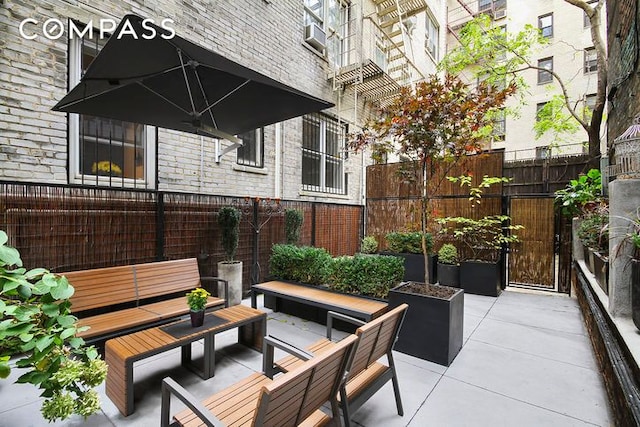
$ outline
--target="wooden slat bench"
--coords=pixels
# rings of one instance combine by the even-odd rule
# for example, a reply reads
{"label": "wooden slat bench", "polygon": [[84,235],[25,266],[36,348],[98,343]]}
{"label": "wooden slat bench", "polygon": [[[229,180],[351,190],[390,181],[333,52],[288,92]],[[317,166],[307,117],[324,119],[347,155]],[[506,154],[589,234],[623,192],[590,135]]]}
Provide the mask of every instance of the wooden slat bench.
{"label": "wooden slat bench", "polygon": [[[79,317],[78,327],[89,326],[88,330],[79,332],[78,336],[90,341],[106,339],[139,329],[165,323],[189,312],[186,300],[185,293],[209,281],[226,283],[226,281],[216,278],[200,277],[196,258],[75,271],[63,273],[76,291],[71,298],[73,314]],[[207,309],[219,308],[228,305],[224,298],[210,297],[207,304]]]}
{"label": "wooden slat bench", "polygon": [[[346,383],[341,386],[339,400],[343,411],[344,425],[350,426],[350,414],[354,412],[390,380],[392,381],[398,414],[403,416],[403,410],[398,382],[392,350],[408,306],[403,304],[367,323],[336,313],[329,312],[327,323],[327,338],[319,340],[308,347],[307,351],[314,355],[320,355],[338,345],[331,340],[332,324],[332,319],[336,318],[360,325],[356,331],[358,342],[355,348]],[[264,364],[263,370],[267,376],[272,377],[275,372],[287,372],[295,369],[305,362],[308,357],[304,355],[290,356],[273,363],[273,351],[266,347],[263,358]],[[383,356],[387,356],[387,365],[379,361]]]}
{"label": "wooden slat bench", "polygon": [[[189,407],[173,417],[180,426],[223,426],[227,425],[240,426],[316,426],[325,425],[332,420],[337,420],[339,416],[337,394],[347,368],[351,353],[356,341],[356,335],[350,335],[329,350],[301,364],[295,369],[272,380],[261,373],[254,374],[200,402],[183,388],[170,378],[164,378],[162,386],[161,419],[161,427],[169,427],[171,394],[175,395]],[[319,409],[327,402],[331,404],[332,418]]]}
{"label": "wooden slat bench", "polygon": [[257,295],[261,293],[283,299],[294,301],[303,304],[327,310],[336,312],[367,321],[371,320],[383,314],[387,309],[388,305],[387,303],[366,298],[324,290],[316,287],[299,284],[277,281],[271,281],[258,284],[252,286],[251,299],[252,307],[257,307]]}

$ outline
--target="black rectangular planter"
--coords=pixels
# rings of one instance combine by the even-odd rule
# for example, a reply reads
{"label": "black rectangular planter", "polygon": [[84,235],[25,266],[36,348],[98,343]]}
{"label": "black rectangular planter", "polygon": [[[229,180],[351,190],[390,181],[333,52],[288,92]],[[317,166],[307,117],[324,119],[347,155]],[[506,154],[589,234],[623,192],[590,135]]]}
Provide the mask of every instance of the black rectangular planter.
{"label": "black rectangular planter", "polygon": [[437,263],[438,279],[438,283],[443,286],[460,287],[460,265],[456,265]]}
{"label": "black rectangular planter", "polygon": [[467,293],[481,295],[496,297],[500,295],[501,291],[502,272],[500,262],[463,261],[460,266],[460,285]]}
{"label": "black rectangular planter", "polygon": [[[381,252],[380,255],[386,255],[400,257],[404,259],[404,265],[405,271],[403,279],[405,281],[412,281],[424,283],[424,254],[405,253],[385,252]],[[428,255],[429,279],[431,283],[437,283],[437,270],[436,266],[437,262],[437,254]]]}
{"label": "black rectangular planter", "polygon": [[608,269],[609,263],[607,257],[599,253],[594,251],[592,252],[594,272],[593,270],[596,280],[604,292],[608,295]]}
{"label": "black rectangular planter", "polygon": [[462,347],[463,335],[464,293],[461,289],[431,285],[431,287],[446,288],[454,292],[450,298],[444,299],[427,295],[406,292],[402,290],[406,282],[390,290],[389,297],[390,310],[406,302],[409,306],[408,310],[399,333],[399,337],[393,349],[403,353],[446,366],[450,365]]}
{"label": "black rectangular planter", "polygon": [[640,329],[640,260],[631,259],[631,298],[632,318],[636,328]]}

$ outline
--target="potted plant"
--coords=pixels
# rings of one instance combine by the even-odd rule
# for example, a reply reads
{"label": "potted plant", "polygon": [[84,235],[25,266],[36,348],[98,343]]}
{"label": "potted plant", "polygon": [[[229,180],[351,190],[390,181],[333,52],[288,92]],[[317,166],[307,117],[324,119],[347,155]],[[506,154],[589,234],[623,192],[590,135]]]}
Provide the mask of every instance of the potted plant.
{"label": "potted plant", "polygon": [[446,243],[441,246],[438,252],[437,271],[438,283],[442,285],[456,287],[460,287],[460,282],[459,275],[460,265],[458,259],[458,252],[456,247],[450,243]]}
{"label": "potted plant", "polygon": [[633,321],[636,327],[640,330],[640,219],[635,219],[632,224],[632,230],[629,235],[629,239],[632,245],[633,251],[631,262],[631,277],[632,315]]}
{"label": "potted plant", "polygon": [[424,236],[424,242],[428,256],[427,261],[428,275],[430,282],[434,283],[437,281],[436,272],[436,256],[433,252],[433,237],[431,233],[423,233],[419,231],[411,231],[407,232],[393,232],[386,234],[385,239],[386,245],[388,250],[381,254],[400,257],[404,259],[405,272],[404,279],[406,281],[424,282],[425,274],[425,260],[422,245]]}
{"label": "potted plant", "polygon": [[[218,225],[220,226],[222,235],[222,244],[226,256],[225,259],[217,264],[219,277],[228,281],[229,294],[228,299],[230,306],[240,304],[242,297],[242,270],[243,266],[242,262],[234,259],[237,250],[239,238],[239,226],[241,219],[241,210],[231,206],[226,206],[221,208],[218,214]],[[221,298],[225,298],[223,285],[219,284],[218,290],[218,294]]]}
{"label": "potted plant", "polygon": [[211,294],[206,290],[200,287],[191,291],[186,294],[187,299],[187,303],[190,309],[191,326],[198,327],[203,325],[204,320],[205,310],[208,298]]}
{"label": "potted plant", "polygon": [[379,244],[378,243],[377,239],[373,236],[365,236],[362,241],[361,244],[361,250],[360,252],[364,254],[375,254],[378,249]]}
{"label": "potted plant", "polygon": [[586,249],[585,256],[585,262],[590,270],[594,275],[601,288],[608,294],[608,243],[609,239],[608,232],[608,225],[609,219],[608,210],[605,205],[601,205],[584,216],[578,228],[577,233],[578,237]]}
{"label": "potted plant", "polygon": [[463,337],[464,291],[461,289],[445,286],[411,282],[404,282],[389,291],[389,307],[392,309],[404,303],[409,304],[394,350],[446,366],[450,365],[462,347]]}
{"label": "potted plant", "polygon": [[303,211],[296,209],[285,209],[285,228],[286,244],[298,244],[300,237],[301,229],[303,222],[304,218]]}

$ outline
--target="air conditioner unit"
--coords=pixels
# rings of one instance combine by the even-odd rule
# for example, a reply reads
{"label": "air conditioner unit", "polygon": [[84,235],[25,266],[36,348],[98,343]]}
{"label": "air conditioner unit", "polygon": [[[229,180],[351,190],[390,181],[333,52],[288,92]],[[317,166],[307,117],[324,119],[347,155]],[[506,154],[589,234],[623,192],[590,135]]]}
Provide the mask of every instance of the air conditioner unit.
{"label": "air conditioner unit", "polygon": [[499,10],[495,10],[493,14],[494,15],[494,19],[500,19],[506,17],[507,13],[507,10],[505,9],[501,9]]}
{"label": "air conditioner unit", "polygon": [[305,41],[312,46],[318,50],[324,50],[326,43],[326,35],[323,29],[315,23],[310,23],[305,28]]}

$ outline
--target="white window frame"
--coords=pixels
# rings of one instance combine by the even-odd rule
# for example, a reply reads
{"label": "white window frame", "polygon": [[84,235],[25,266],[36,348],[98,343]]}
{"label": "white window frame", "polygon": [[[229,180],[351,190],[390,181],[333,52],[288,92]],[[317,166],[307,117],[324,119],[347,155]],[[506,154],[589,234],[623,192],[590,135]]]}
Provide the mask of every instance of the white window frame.
{"label": "white window frame", "polygon": [[592,46],[584,49],[583,72],[585,74],[589,74],[596,73],[598,68],[598,58],[596,49]]}
{"label": "white window frame", "polygon": [[[439,46],[440,28],[435,19],[431,15],[430,13],[425,13],[425,49],[428,54],[437,62],[439,58]],[[432,33],[430,32],[435,32],[435,41]]]}
{"label": "white window frame", "polygon": [[[315,121],[319,126],[319,141],[317,150],[310,149],[305,147],[304,140],[302,146],[302,157],[303,161],[301,179],[304,179],[304,157],[306,152],[311,157],[319,158],[320,170],[320,180],[319,185],[309,184],[302,183],[302,190],[334,194],[346,194],[346,186],[344,169],[345,155],[345,139],[346,131],[344,128],[345,125],[340,123],[335,118],[322,114],[316,113],[302,117],[304,130],[304,120]],[[329,121],[335,122],[333,124],[340,126],[338,157],[332,156],[327,153],[327,126]],[[336,164],[339,170],[337,177],[339,183],[339,187],[328,187],[327,182],[326,171],[328,162],[332,162]],[[306,137],[303,130],[303,139]]]}
{"label": "white window frame", "polygon": [[[346,37],[348,21],[348,3],[343,0],[319,0],[321,7],[319,11],[313,11],[307,4],[307,0],[304,0],[304,26],[314,23],[321,27],[325,33],[327,42],[324,51],[324,53],[335,67],[340,67],[348,64],[345,56],[347,52],[346,42]],[[329,17],[332,7],[340,7],[338,15],[341,21],[337,28],[331,27]],[[339,47],[339,52],[335,52],[335,47]],[[311,46],[315,50],[319,50],[315,47]]]}
{"label": "white window frame", "polygon": [[[75,113],[69,113],[68,123],[69,129],[69,164],[68,168],[69,184],[87,184],[120,188],[138,188],[155,189],[156,183],[156,129],[152,126],[144,126],[145,152],[144,166],[145,176],[141,179],[100,176],[86,173],[82,174],[80,166],[80,115]],[[82,39],[78,37],[69,39],[69,87],[73,88],[80,82],[82,70]]]}
{"label": "white window frame", "polygon": [[[537,77],[537,81],[538,85],[548,84],[553,82],[553,76],[550,72],[541,70],[537,70],[538,72]],[[538,67],[544,68],[550,71],[553,71],[553,57],[549,57],[538,60]],[[543,62],[547,62],[550,63],[550,67],[547,68],[542,65]]]}
{"label": "white window frame", "polygon": [[[538,19],[538,27],[540,31],[542,36],[546,38],[552,38],[554,35],[554,19],[553,14],[552,12],[539,16]],[[550,21],[549,25],[544,26],[543,20],[545,19],[549,19]],[[545,29],[549,29],[550,30],[550,34],[545,34]]]}

